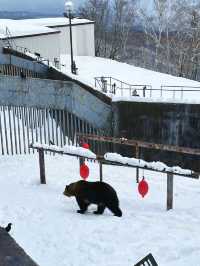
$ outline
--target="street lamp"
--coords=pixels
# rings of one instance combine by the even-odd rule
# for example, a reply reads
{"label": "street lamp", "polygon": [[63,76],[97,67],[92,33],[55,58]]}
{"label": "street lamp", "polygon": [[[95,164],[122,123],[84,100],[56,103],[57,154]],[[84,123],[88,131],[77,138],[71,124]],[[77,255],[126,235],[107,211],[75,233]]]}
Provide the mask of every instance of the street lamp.
{"label": "street lamp", "polygon": [[65,9],[64,16],[69,19],[70,36],[70,40],[71,54],[71,73],[73,74],[77,74],[77,70],[75,62],[73,58],[73,51],[72,34],[72,26],[71,21],[72,17],[73,5],[72,1],[66,0],[65,5]]}

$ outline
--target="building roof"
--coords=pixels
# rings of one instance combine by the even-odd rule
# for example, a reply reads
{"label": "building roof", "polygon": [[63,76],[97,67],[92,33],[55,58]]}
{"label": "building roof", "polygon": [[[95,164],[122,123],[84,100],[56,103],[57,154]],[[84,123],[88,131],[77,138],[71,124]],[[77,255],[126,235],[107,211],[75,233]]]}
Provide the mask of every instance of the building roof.
{"label": "building roof", "polygon": [[[46,18],[30,19],[21,20],[23,21],[27,24],[34,25],[50,27],[50,28],[62,26],[68,26],[69,24],[69,19],[64,17],[56,17],[54,18]],[[75,25],[90,24],[94,24],[94,21],[92,21],[85,19],[75,18],[73,19],[72,20],[72,24]]]}
{"label": "building roof", "polygon": [[27,24],[25,20],[18,20],[4,19],[0,19],[0,39],[10,38],[25,37],[31,36],[38,35],[52,34],[59,33],[59,31],[44,26],[31,24]]}

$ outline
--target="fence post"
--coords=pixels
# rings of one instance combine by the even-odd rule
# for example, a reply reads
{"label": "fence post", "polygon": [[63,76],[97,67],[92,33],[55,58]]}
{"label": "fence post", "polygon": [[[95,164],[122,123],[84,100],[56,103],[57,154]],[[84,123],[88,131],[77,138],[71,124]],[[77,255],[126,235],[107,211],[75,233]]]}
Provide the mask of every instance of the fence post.
{"label": "fence post", "polygon": [[146,90],[146,86],[144,86],[143,89],[143,97],[147,96],[145,94]]}
{"label": "fence post", "polygon": [[[139,158],[139,147],[137,144],[135,147],[135,155],[138,160]],[[139,169],[140,168],[136,167],[136,182],[139,183]]]}
{"label": "fence post", "polygon": [[103,172],[102,169],[103,171],[102,166],[103,166],[101,162],[99,163],[100,177],[100,182],[104,181],[103,180]]}
{"label": "fence post", "polygon": [[173,175],[172,173],[168,173],[167,176],[167,210],[173,209]]}
{"label": "fence post", "polygon": [[46,184],[45,169],[44,153],[44,150],[42,149],[38,149],[39,155],[39,159],[40,175],[40,180],[41,184]]}

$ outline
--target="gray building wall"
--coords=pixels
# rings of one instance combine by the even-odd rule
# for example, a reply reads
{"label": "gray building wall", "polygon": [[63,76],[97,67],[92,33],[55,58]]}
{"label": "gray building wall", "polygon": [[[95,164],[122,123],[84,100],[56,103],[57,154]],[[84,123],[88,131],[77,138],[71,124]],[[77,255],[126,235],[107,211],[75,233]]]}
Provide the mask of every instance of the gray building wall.
{"label": "gray building wall", "polygon": [[90,123],[97,128],[106,129],[111,129],[111,106],[101,100],[91,93],[80,87],[79,85],[69,81],[62,81],[38,79],[33,79],[29,78],[23,79],[19,77],[6,76],[0,75],[0,105],[28,106],[32,107],[45,108],[64,109],[74,114],[80,118],[85,120]]}

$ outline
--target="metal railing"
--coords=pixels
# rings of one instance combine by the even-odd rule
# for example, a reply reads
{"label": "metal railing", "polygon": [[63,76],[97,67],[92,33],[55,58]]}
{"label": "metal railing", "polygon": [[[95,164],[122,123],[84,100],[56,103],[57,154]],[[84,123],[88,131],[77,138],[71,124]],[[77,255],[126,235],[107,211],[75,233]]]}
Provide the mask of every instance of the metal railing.
{"label": "metal railing", "polygon": [[149,91],[151,96],[152,94],[152,86],[147,84],[130,84],[117,79],[112,77],[107,77],[101,76],[103,77],[95,77],[95,87],[99,89],[103,92],[107,94],[115,95],[120,96],[141,96],[146,97],[146,92]]}
{"label": "metal railing", "polygon": [[[27,48],[21,46],[15,45],[14,47],[10,45],[8,45],[4,46],[4,48],[7,52],[12,53],[18,53],[22,55],[20,56],[28,56],[32,57],[32,60],[40,63],[46,63],[47,66],[50,66],[50,60],[43,57],[38,53],[32,51]],[[58,58],[54,58],[54,62],[52,62],[53,64],[57,69],[61,69],[61,64]]]}
{"label": "metal railing", "polygon": [[200,91],[200,86],[175,86],[161,85],[160,88],[154,89],[156,88],[152,88],[152,85],[142,84],[130,84],[117,79],[112,77],[107,77],[101,76],[103,77],[95,77],[95,87],[100,90],[104,93],[109,95],[112,97],[113,95],[120,96],[136,96],[152,98],[152,97],[161,98],[165,97],[174,99],[178,99],[183,100],[185,94],[188,98],[188,92],[190,96],[194,96],[194,100],[195,98],[195,93],[199,93]]}
{"label": "metal railing", "polygon": [[193,92],[197,93],[195,92],[199,93],[200,91],[200,85],[199,87],[197,86],[175,86],[161,85],[160,90],[160,97],[164,97],[165,96],[164,93],[166,93],[167,91],[167,93],[171,92],[172,94],[172,98],[176,100],[177,94],[182,101],[183,98],[185,93],[190,93],[190,96]]}

